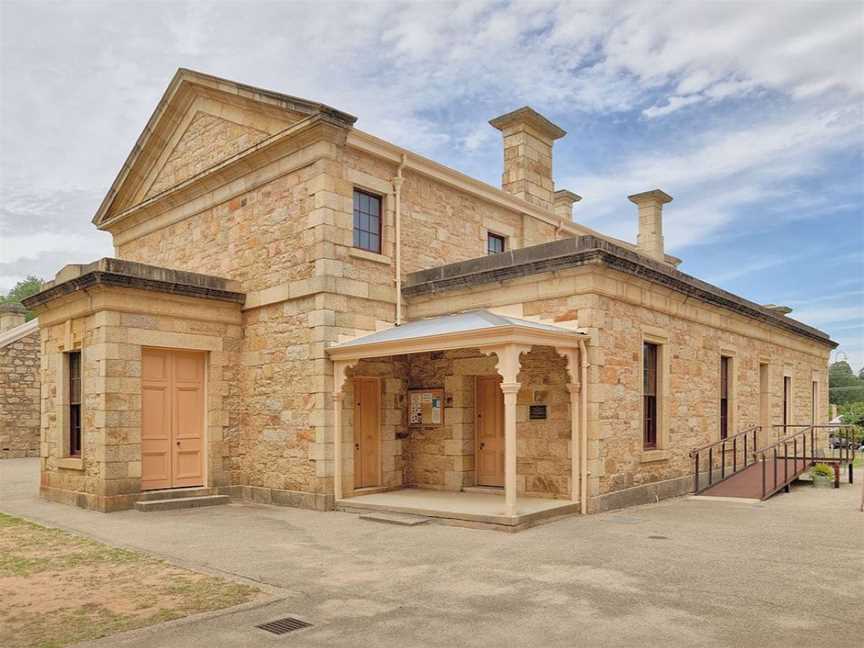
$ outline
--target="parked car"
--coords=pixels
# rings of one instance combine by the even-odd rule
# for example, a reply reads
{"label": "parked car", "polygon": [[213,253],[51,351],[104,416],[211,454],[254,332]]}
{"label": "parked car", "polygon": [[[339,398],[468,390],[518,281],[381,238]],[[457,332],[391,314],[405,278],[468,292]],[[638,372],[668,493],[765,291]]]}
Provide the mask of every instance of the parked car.
{"label": "parked car", "polygon": [[854,442],[850,439],[845,437],[831,436],[829,439],[829,444],[832,449],[837,449],[842,448],[853,447]]}

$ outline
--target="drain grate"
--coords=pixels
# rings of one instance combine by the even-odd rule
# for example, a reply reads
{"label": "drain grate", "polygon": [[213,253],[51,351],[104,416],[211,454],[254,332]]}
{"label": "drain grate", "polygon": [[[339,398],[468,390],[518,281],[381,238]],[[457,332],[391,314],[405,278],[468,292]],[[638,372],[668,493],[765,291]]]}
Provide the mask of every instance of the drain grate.
{"label": "drain grate", "polygon": [[295,618],[288,617],[255,626],[255,627],[277,635],[282,635],[297,630],[313,626],[311,624]]}

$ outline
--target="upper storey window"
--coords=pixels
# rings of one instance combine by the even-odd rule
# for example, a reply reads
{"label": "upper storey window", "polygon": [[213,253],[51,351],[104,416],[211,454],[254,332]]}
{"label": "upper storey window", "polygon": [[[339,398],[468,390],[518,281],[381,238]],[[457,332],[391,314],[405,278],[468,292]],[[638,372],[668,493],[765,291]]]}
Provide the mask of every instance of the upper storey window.
{"label": "upper storey window", "polygon": [[381,254],[381,197],[355,189],[353,196],[353,243],[354,247]]}
{"label": "upper storey window", "polygon": [[506,247],[506,238],[503,236],[489,232],[487,235],[487,254],[491,255],[504,252]]}

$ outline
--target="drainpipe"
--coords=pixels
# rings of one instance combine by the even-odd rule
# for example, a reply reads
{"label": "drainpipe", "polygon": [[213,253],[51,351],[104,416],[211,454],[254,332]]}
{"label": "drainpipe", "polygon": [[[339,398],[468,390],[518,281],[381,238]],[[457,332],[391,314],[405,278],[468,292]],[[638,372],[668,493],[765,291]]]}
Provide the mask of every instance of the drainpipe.
{"label": "drainpipe", "polygon": [[394,205],[395,217],[395,279],[396,301],[396,312],[395,325],[398,326],[402,324],[402,302],[401,287],[402,283],[401,260],[401,188],[403,180],[402,171],[406,164],[406,154],[402,153],[396,176],[393,179]]}
{"label": "drainpipe", "polygon": [[587,349],[584,339],[580,338],[579,342],[581,365],[581,401],[580,447],[580,511],[583,515],[587,513],[588,497],[588,469],[587,452],[588,418],[587,412],[588,404],[588,369],[589,365],[587,357]]}

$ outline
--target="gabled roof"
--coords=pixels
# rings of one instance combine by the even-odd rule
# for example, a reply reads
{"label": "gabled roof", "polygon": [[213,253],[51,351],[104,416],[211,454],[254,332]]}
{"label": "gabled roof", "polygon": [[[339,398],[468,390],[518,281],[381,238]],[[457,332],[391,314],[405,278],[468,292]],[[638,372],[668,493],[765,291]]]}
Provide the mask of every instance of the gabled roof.
{"label": "gabled roof", "polygon": [[143,176],[155,162],[193,100],[202,93],[244,103],[275,113],[299,115],[303,117],[322,115],[351,126],[356,121],[356,117],[321,103],[287,95],[179,67],[93,218],[92,222],[98,226],[106,222],[110,216],[131,206],[131,200],[143,180]]}
{"label": "gabled roof", "polygon": [[497,314],[486,310],[475,310],[418,320],[372,333],[329,347],[328,354],[333,359],[341,359],[382,356],[470,347],[482,347],[513,343],[571,346],[577,344],[579,338],[586,335],[570,328]]}

